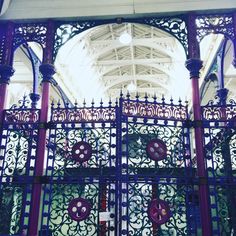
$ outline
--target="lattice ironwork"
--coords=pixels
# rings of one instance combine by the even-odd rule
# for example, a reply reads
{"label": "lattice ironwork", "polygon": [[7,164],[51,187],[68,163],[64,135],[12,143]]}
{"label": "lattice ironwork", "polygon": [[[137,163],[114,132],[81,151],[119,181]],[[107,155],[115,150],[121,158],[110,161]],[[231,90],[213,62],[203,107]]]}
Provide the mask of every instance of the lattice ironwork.
{"label": "lattice ironwork", "polygon": [[62,46],[72,38],[76,35],[86,30],[102,24],[104,22],[98,21],[81,21],[77,22],[70,22],[66,24],[62,24],[58,25],[56,32],[54,48],[53,56],[54,54],[54,60],[55,60],[57,53],[61,46]]}
{"label": "lattice ironwork", "polygon": [[234,40],[235,35],[234,34],[234,28],[233,15],[231,14],[216,14],[212,15],[201,15],[197,16],[196,20],[197,32],[197,37],[200,42],[206,35],[213,33],[219,34],[219,33],[224,35],[228,38],[232,40]]}
{"label": "lattice ironwork", "polygon": [[134,22],[138,22],[144,24],[145,24],[156,27],[169,33],[179,40],[178,41],[182,44],[182,45],[185,51],[186,55],[188,54],[188,41],[187,30],[186,21],[183,17],[179,16],[175,16],[177,17],[168,17],[164,18],[150,17],[134,20]]}
{"label": "lattice ironwork", "polygon": [[119,23],[126,22],[135,23],[139,23],[148,25],[156,27],[169,33],[178,39],[183,46],[186,53],[188,55],[188,50],[187,29],[185,20],[180,17],[175,17],[161,18],[154,17],[150,18],[142,18],[129,20],[118,18],[120,19],[104,20],[88,21],[84,21],[70,22],[66,24],[59,24],[56,32],[54,50],[54,61],[60,47],[64,45],[65,43],[76,35],[88,29],[104,24]]}
{"label": "lattice ironwork", "polygon": [[39,43],[44,49],[46,45],[46,39],[47,25],[43,23],[20,23],[22,24],[17,24],[15,25],[14,40],[13,44],[15,49],[22,44],[26,42],[30,42],[31,41]]}
{"label": "lattice ironwork", "polygon": [[208,176],[212,218],[213,224],[213,235],[229,235],[236,231],[236,212],[232,206],[235,204],[235,182],[236,170],[235,166],[236,154],[236,136],[235,129],[236,125],[235,120],[235,103],[232,99],[230,103],[223,106],[214,104],[211,100],[208,105],[202,107],[203,124],[205,147],[205,160]]}
{"label": "lattice ironwork", "polygon": [[6,28],[2,25],[0,25],[0,26],[2,29],[1,31],[0,29],[0,64],[4,63],[3,62],[4,47],[6,38],[5,35],[5,31],[3,29],[4,29]]}
{"label": "lattice ironwork", "polygon": [[37,118],[39,115],[39,111],[32,109],[26,107],[25,101],[27,100],[23,99],[20,104],[20,107],[15,106],[11,109],[4,111],[3,121],[1,131],[0,156],[0,211],[2,216],[0,219],[0,235],[12,235],[21,234],[27,231],[29,220],[29,215],[31,199],[32,184],[34,181],[34,169],[37,149],[38,137],[38,127],[39,123]]}
{"label": "lattice ironwork", "polygon": [[[190,208],[188,205],[197,188],[190,184],[196,173],[191,160],[190,152],[189,131],[185,124],[188,118],[187,111],[187,106],[171,104],[166,104],[163,98],[161,103],[144,101],[125,99],[120,99],[120,106],[122,107],[121,140],[121,147],[122,157],[120,158],[121,174],[121,190],[122,196],[120,200],[121,207],[120,212],[122,218],[121,229],[121,233],[125,235],[186,235],[195,235],[200,232],[199,217],[199,205],[195,202]],[[159,202],[158,206],[153,207],[154,202]],[[193,213],[195,213],[196,218],[191,218]],[[189,179],[189,183],[185,180]]]}
{"label": "lattice ironwork", "polygon": [[[40,235],[108,235],[112,236],[125,235],[189,235],[193,236],[202,234],[199,198],[199,184],[200,180],[197,176],[197,170],[191,154],[190,127],[187,105],[177,104],[165,102],[164,98],[158,103],[155,98],[151,103],[147,98],[143,100],[131,100],[129,96],[122,96],[117,104],[104,107],[102,103],[98,108],[93,105],[89,107],[67,106],[63,109],[60,104],[52,105],[50,121],[47,125],[49,131],[47,141],[47,154],[42,184],[43,188],[40,228]],[[4,111],[4,115],[1,135],[0,156],[0,212],[4,217],[0,219],[0,235],[27,234],[28,230],[32,188],[34,184],[38,181],[34,174],[38,140],[39,118],[39,110],[28,107],[29,103],[25,98],[18,105]],[[231,103],[224,106],[216,105],[210,103],[202,108],[205,151],[205,161],[207,169],[213,231],[214,236],[231,234],[236,228],[236,213],[233,208],[235,204],[235,171],[236,137],[234,119],[235,102]]]}

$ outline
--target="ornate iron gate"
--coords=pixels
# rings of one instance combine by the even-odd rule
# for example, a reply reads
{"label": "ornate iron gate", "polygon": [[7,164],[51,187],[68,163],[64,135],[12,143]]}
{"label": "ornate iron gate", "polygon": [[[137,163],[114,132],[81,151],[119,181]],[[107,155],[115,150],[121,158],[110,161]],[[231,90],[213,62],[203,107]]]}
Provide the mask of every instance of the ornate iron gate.
{"label": "ornate iron gate", "polygon": [[29,235],[28,230],[32,205],[33,187],[38,184],[42,185],[42,198],[40,212],[40,220],[39,235],[93,235],[104,236],[133,235],[137,236],[148,235],[201,235],[202,231],[199,201],[199,187],[202,181],[208,181],[213,235],[229,235],[235,232],[235,169],[235,103],[225,106],[210,104],[202,108],[204,137],[205,141],[205,161],[208,175],[208,179],[197,178],[195,156],[192,146],[191,127],[195,125],[189,120],[187,104],[180,103],[176,105],[171,101],[167,104],[163,97],[162,102],[143,100],[132,100],[128,97],[122,97],[114,106],[110,103],[108,107],[99,106],[69,107],[61,108],[60,104],[52,105],[50,122],[46,123],[48,131],[46,157],[43,177],[35,176],[35,170],[36,154],[39,148],[38,132],[42,125],[39,121],[39,110],[27,108],[25,99],[20,106],[5,110],[1,136],[0,157],[1,183],[0,202],[1,206],[0,235]]}
{"label": "ornate iron gate", "polygon": [[191,162],[187,106],[171,104],[153,102],[125,99],[120,97],[119,105],[106,107],[96,107],[70,108],[52,107],[51,118],[49,125],[49,135],[47,147],[46,182],[43,188],[43,197],[41,227],[42,235],[159,235],[196,235],[199,226],[199,209],[196,197],[197,186],[193,181],[195,170]]}
{"label": "ornate iron gate", "polygon": [[202,107],[203,123],[204,131],[205,149],[206,165],[208,176],[208,182],[210,198],[212,222],[213,222],[213,231],[214,235],[235,235],[236,229],[236,215],[235,206],[236,202],[235,193],[235,163],[236,153],[235,118],[236,104],[232,99],[229,104],[225,105],[213,104],[212,100],[208,105]]}
{"label": "ornate iron gate", "polygon": [[37,109],[33,109],[27,108],[25,98],[20,102],[19,107],[13,107],[10,109],[4,111],[3,120],[1,131],[0,162],[0,214],[1,218],[0,223],[0,235],[15,235],[23,232],[27,230],[29,222],[29,214],[31,206],[32,190],[32,186],[35,180],[35,163],[38,140],[39,115],[40,111]]}

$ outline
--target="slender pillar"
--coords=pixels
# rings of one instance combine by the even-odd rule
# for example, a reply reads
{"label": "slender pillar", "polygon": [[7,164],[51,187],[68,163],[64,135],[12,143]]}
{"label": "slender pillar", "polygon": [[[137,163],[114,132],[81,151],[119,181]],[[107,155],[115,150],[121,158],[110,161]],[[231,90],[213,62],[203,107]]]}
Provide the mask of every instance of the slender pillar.
{"label": "slender pillar", "polygon": [[49,103],[50,89],[50,85],[52,77],[55,73],[55,68],[52,64],[52,57],[54,41],[54,23],[49,20],[47,29],[46,48],[44,49],[43,62],[39,69],[43,77],[42,86],[42,96],[40,116],[40,130],[39,128],[37,155],[35,167],[35,181],[33,187],[31,207],[30,211],[30,215],[29,230],[28,235],[33,236],[38,236],[38,229],[40,209],[40,203],[42,184],[41,178],[40,178],[43,174],[45,156],[46,144],[46,124],[48,120]]}
{"label": "slender pillar", "polygon": [[204,157],[204,146],[203,139],[202,120],[200,103],[199,88],[199,72],[202,66],[202,61],[198,59],[190,59],[186,61],[186,67],[190,72],[190,76],[192,84],[192,96],[193,110],[195,126],[194,128],[195,138],[195,143],[197,162],[197,172],[199,179],[199,201],[201,214],[202,232],[202,236],[208,236],[212,235],[212,229],[210,211],[209,196],[209,192],[207,182],[207,176]]}
{"label": "slender pillar", "polygon": [[29,230],[29,234],[27,235],[33,236],[37,236],[38,234],[38,228],[40,208],[41,188],[42,183],[39,177],[43,175],[44,161],[46,145],[46,126],[49,107],[50,82],[54,73],[55,73],[54,66],[49,64],[42,64],[40,67],[40,72],[41,72],[43,76],[42,89],[42,98],[40,118],[40,124],[38,144],[36,164],[35,165],[35,174],[36,180],[33,187],[32,200],[30,214]]}
{"label": "slender pillar", "polygon": [[7,88],[10,81],[10,77],[14,74],[14,70],[11,66],[7,65],[0,65],[0,122],[2,122],[3,115],[3,111],[5,108],[7,97]]}
{"label": "slender pillar", "polygon": [[14,26],[14,22],[10,22],[5,25],[1,25],[2,29],[1,28],[2,34],[0,35],[5,36],[5,40],[3,36],[0,40],[4,40],[4,43],[2,56],[1,60],[0,60],[2,64],[0,66],[0,122],[2,122],[2,119],[3,109],[5,109],[6,102],[7,98],[7,88],[10,81],[10,77],[14,74],[14,70],[11,65],[12,65],[13,51],[13,46]]}
{"label": "slender pillar", "polygon": [[233,42],[234,46],[234,58],[232,63],[235,68],[236,68],[236,12],[234,12],[233,17],[234,31],[234,38]]}

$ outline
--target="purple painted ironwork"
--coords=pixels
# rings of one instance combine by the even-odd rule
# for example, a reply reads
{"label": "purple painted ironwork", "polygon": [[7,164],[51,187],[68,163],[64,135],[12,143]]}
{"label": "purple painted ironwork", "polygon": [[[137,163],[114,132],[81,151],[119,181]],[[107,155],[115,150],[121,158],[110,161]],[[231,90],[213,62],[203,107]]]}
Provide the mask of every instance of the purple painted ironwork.
{"label": "purple painted ironwork", "polygon": [[77,143],[72,147],[72,159],[76,161],[77,162],[82,163],[87,161],[91,158],[92,154],[92,148],[90,144],[86,142],[82,141],[81,141]]}
{"label": "purple painted ironwork", "polygon": [[236,117],[236,105],[235,101],[231,100],[230,100],[228,104],[223,106],[220,104],[215,104],[213,103],[215,102],[211,101],[205,106],[203,106],[201,107],[202,117],[204,121],[229,121],[234,122],[234,121]]}
{"label": "purple painted ironwork", "polygon": [[148,215],[149,217],[152,222],[158,224],[156,225],[161,225],[165,223],[170,219],[171,215],[171,213],[169,205],[167,202],[161,199],[153,199],[149,204],[148,211]]}
{"label": "purple painted ironwork", "polygon": [[145,102],[141,101],[137,102],[138,101],[131,100],[127,99],[129,100],[124,100],[122,108],[122,111],[124,115],[135,116],[146,117],[164,119],[175,120],[177,121],[186,120],[188,115],[187,112],[187,105],[183,106],[180,100],[180,105],[175,105],[172,103],[165,103],[165,98],[161,103],[153,102]]}
{"label": "purple painted ironwork", "polygon": [[13,44],[15,49],[26,42],[31,42],[31,41],[39,43],[44,49],[46,46],[46,39],[47,25],[44,23],[21,23],[17,24],[17,22],[14,27],[14,42]]}
{"label": "purple painted ironwork", "polygon": [[166,145],[162,140],[158,139],[152,139],[148,144],[146,150],[147,148],[147,153],[149,157],[155,161],[159,161],[165,159],[167,155],[167,149]]}
{"label": "purple painted ironwork", "polygon": [[[50,80],[53,75],[55,72],[55,70],[53,66],[49,64],[42,64],[40,67],[40,72],[41,72],[43,76],[42,91],[42,99],[40,115],[40,122],[43,127],[39,130],[39,138],[37,154],[37,160],[35,166],[35,175],[38,176],[42,176],[43,174],[44,161],[45,157],[46,137],[46,129],[44,125],[46,124],[48,117],[49,104],[50,84]],[[41,184],[35,184],[33,187],[32,198],[32,202],[30,216],[29,231],[29,235],[36,236],[38,233],[38,228],[39,216],[40,206],[41,188]]]}
{"label": "purple painted ironwork", "polygon": [[234,11],[233,16],[234,33],[233,43],[234,47],[234,58],[232,63],[235,68],[236,68],[236,14]]}
{"label": "purple painted ironwork", "polygon": [[229,13],[230,14],[219,14],[201,15],[197,16],[196,21],[196,25],[197,37],[198,41],[200,41],[207,35],[211,33],[221,34],[225,35],[228,39],[234,40],[235,36],[234,25],[233,14]]}
{"label": "purple painted ironwork", "polygon": [[86,199],[82,198],[76,198],[72,200],[71,200],[68,207],[68,213],[70,217],[74,220],[78,222],[81,221],[85,220],[89,215],[91,211],[92,206],[91,206],[90,202]]}
{"label": "purple painted ironwork", "polygon": [[60,108],[60,104],[59,103],[58,107],[52,107],[51,118],[53,122],[61,123],[66,122],[81,122],[88,121],[92,122],[107,121],[114,121],[116,117],[116,111],[115,107],[109,106],[111,107],[102,107],[96,108],[92,107],[88,108],[87,107],[81,108],[76,107],[68,109],[69,108]]}
{"label": "purple painted ironwork", "polygon": [[[207,236],[212,235],[212,229],[210,212],[209,199],[208,187],[206,181],[207,176],[205,166],[204,153],[203,132],[202,128],[198,125],[194,127],[195,137],[195,143],[197,162],[197,173],[200,179],[206,180],[199,183],[199,194],[201,214],[202,224],[202,235]],[[194,122],[201,122],[202,119],[201,114],[200,100],[199,89],[199,82],[198,84],[199,76],[199,72],[202,66],[202,62],[198,59],[190,59],[186,61],[186,66],[189,71],[192,84],[192,98],[194,118]]]}
{"label": "purple painted ironwork", "polygon": [[11,66],[5,65],[0,65],[0,122],[2,122],[3,111],[5,107],[6,103],[7,95],[7,88],[10,81],[10,77],[14,74],[14,70]]}

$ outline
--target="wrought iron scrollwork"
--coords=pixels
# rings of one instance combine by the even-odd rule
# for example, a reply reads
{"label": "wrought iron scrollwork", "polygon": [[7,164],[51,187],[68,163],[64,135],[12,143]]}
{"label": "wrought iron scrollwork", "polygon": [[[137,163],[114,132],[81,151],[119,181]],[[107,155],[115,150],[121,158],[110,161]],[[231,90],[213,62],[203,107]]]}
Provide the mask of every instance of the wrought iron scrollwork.
{"label": "wrought iron scrollwork", "polygon": [[184,48],[186,55],[188,54],[188,44],[187,29],[185,20],[180,17],[159,18],[154,17],[152,18],[145,18],[140,21],[140,23],[144,23],[161,29],[168,32],[172,35],[177,38]]}
{"label": "wrought iron scrollwork", "polygon": [[44,49],[46,45],[46,36],[47,28],[46,24],[40,23],[36,24],[38,23],[33,24],[31,23],[28,23],[24,24],[17,24],[15,25],[14,40],[13,44],[15,49],[20,45],[26,42],[28,42],[33,41],[39,43]]}
{"label": "wrought iron scrollwork", "polygon": [[234,33],[234,27],[233,16],[230,14],[223,14],[219,15],[215,14],[216,15],[203,15],[197,16],[196,20],[197,32],[197,37],[200,42],[206,35],[207,35],[211,33],[219,33],[224,35],[230,39],[233,40],[235,36]]}

